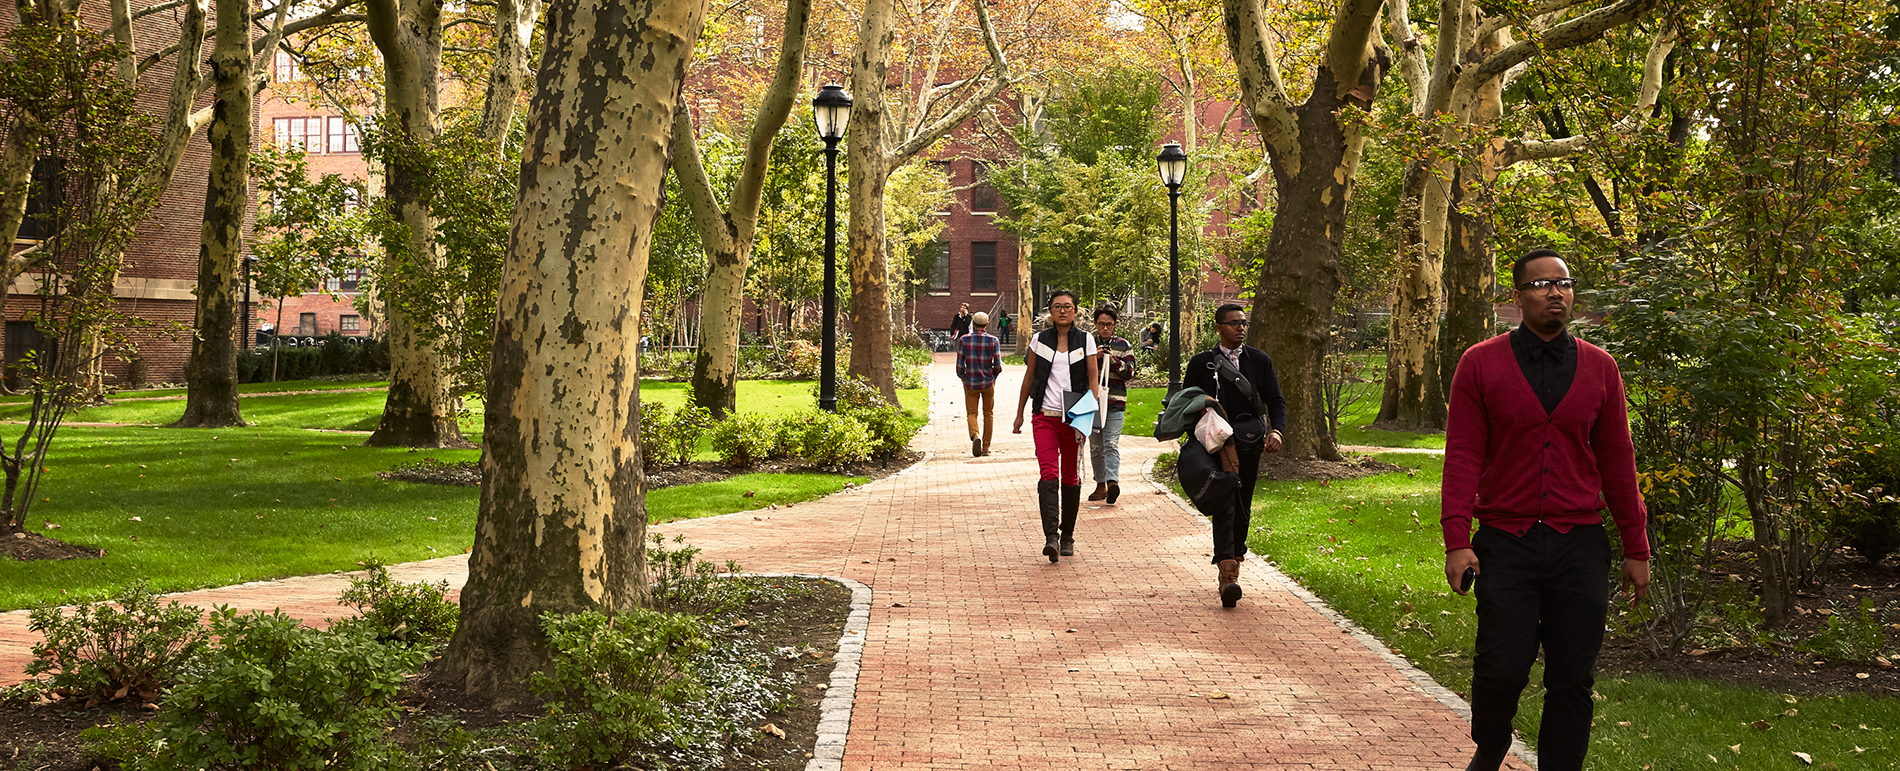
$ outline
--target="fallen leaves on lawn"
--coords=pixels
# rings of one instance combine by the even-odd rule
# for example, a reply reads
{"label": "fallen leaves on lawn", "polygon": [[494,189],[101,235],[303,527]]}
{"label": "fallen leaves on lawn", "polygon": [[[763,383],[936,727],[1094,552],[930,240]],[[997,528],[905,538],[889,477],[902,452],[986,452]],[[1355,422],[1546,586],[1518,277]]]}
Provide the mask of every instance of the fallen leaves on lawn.
{"label": "fallen leaves on lawn", "polygon": [[786,737],[785,732],[774,724],[768,723],[760,728],[761,733],[769,734],[778,738],[782,739]]}

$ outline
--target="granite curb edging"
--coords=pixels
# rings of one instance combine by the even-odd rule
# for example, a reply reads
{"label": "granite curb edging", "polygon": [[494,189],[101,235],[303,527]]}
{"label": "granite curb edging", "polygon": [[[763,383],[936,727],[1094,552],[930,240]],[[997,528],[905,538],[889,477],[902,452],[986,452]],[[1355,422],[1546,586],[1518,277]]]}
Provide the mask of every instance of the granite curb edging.
{"label": "granite curb edging", "polygon": [[[1417,686],[1424,692],[1449,708],[1467,722],[1471,720],[1471,709],[1467,702],[1392,650],[1381,641],[1344,615],[1333,609],[1322,599],[1281,571],[1262,554],[1259,560],[1241,562],[1241,569],[1263,571],[1271,579],[1282,586]],[[1174,492],[1172,488],[1154,477],[1152,464],[1142,470],[1142,477],[1182,510],[1200,520],[1212,536],[1211,520]],[[1537,768],[1537,755],[1514,732],[1511,751],[1533,769]]]}
{"label": "granite curb edging", "polygon": [[831,678],[819,707],[820,712],[812,755],[806,766],[806,771],[841,771],[868,626],[873,593],[868,585],[840,576],[799,573],[760,573],[751,575],[761,577],[791,577],[832,581],[849,588],[852,594],[849,612],[837,646]]}

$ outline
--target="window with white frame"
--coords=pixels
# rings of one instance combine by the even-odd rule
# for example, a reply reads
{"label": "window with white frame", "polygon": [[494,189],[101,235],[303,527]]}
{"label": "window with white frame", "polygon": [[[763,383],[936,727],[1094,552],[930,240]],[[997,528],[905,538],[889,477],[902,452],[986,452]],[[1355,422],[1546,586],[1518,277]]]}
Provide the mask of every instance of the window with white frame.
{"label": "window with white frame", "polygon": [[346,332],[360,331],[361,327],[361,316],[352,314],[344,314],[339,317],[339,330]]}
{"label": "window with white frame", "polygon": [[327,127],[327,153],[357,153],[361,152],[358,134],[355,126],[342,117],[329,115],[326,119]]}
{"label": "window with white frame", "polygon": [[301,67],[295,56],[288,52],[279,50],[275,54],[273,72],[273,82],[289,82],[301,80]]}

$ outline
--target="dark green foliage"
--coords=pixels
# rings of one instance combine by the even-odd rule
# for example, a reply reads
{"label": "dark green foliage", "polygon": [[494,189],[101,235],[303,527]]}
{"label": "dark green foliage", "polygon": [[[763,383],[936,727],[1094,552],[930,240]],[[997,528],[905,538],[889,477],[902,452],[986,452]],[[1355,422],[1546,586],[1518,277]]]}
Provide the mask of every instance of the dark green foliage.
{"label": "dark green foliage", "polygon": [[1798,646],[1798,650],[1841,661],[1870,661],[1882,654],[1887,646],[1887,624],[1900,620],[1900,604],[1890,604],[1885,607],[1876,606],[1870,598],[1862,598],[1856,607],[1844,607],[1839,603],[1831,603],[1832,611],[1827,617],[1826,625],[1817,634]]}
{"label": "dark green foliage", "polygon": [[1059,86],[1056,96],[1047,104],[1046,128],[1062,156],[1086,165],[1095,165],[1107,154],[1134,163],[1150,163],[1163,135],[1160,120],[1160,80],[1153,72],[1122,67],[1073,77]]}
{"label": "dark green foliage", "polygon": [[798,454],[811,464],[823,467],[833,467],[866,460],[871,456],[872,434],[864,424],[843,413],[832,413],[814,409],[785,419],[801,428],[798,435]]}
{"label": "dark green foliage", "polygon": [[776,449],[776,434],[771,420],[754,414],[741,413],[730,416],[713,427],[710,436],[712,447],[722,463],[733,468],[748,468],[773,456]]}
{"label": "dark green foliage", "polygon": [[445,580],[434,583],[399,583],[392,580],[386,568],[380,562],[372,561],[367,566],[369,575],[352,578],[350,587],[339,596],[338,604],[355,608],[360,613],[358,617],[340,620],[331,625],[333,631],[359,634],[381,642],[431,650],[446,643],[453,633],[459,616],[459,606],[444,599],[449,587]]}
{"label": "dark green foliage", "polygon": [[77,606],[70,616],[53,606],[37,608],[30,613],[29,630],[43,634],[43,641],[33,646],[34,659],[24,670],[30,677],[52,672],[48,685],[88,699],[113,700],[137,693],[150,700],[176,677],[182,664],[206,643],[205,635],[199,624],[203,611],[174,602],[162,606],[143,579],[124,586],[114,595],[113,602]]}
{"label": "dark green foliage", "polygon": [[547,714],[534,724],[542,761],[566,769],[606,769],[629,758],[637,746],[664,737],[686,744],[675,708],[707,694],[691,663],[709,644],[699,619],[689,615],[635,609],[611,618],[592,611],[573,615],[544,614],[542,620],[552,654],[551,672],[535,674],[532,688],[547,696]]}
{"label": "dark green foliage", "polygon": [[845,416],[862,424],[870,436],[869,454],[874,457],[891,458],[907,450],[909,443],[923,425],[894,406],[883,406],[853,409],[843,412]]}
{"label": "dark green foliage", "polygon": [[715,424],[710,412],[701,406],[683,405],[676,411],[659,402],[648,402],[641,405],[641,429],[640,436],[642,460],[646,470],[653,471],[663,465],[683,463],[691,459],[703,434]]}
{"label": "dark green foliage", "polygon": [[386,372],[390,368],[387,342],[376,339],[363,339],[358,343],[351,343],[346,337],[333,333],[324,337],[320,345],[293,347],[286,346],[255,348],[240,352],[238,362],[240,383],[271,382],[274,362],[277,381],[329,376]]}
{"label": "dark green foliage", "polygon": [[[220,642],[194,658],[187,675],[167,693],[147,730],[118,728],[98,751],[113,751],[130,771],[169,771],[173,769],[380,769],[385,767],[383,732],[399,710],[396,698],[405,676],[426,661],[427,653],[388,646],[361,635],[324,633],[301,626],[299,621],[280,612],[242,615],[223,607],[211,615],[211,631]],[[133,753],[142,745],[150,751]]]}

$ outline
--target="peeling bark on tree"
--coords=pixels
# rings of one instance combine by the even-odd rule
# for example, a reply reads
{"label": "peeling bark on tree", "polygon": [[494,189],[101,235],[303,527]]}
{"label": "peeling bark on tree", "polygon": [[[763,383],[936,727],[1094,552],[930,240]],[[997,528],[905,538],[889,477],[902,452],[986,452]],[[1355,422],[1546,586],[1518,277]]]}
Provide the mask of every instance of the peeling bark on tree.
{"label": "peeling bark on tree", "polygon": [[550,4],[506,261],[503,268],[488,385],[482,495],[459,625],[444,660],[447,674],[468,693],[507,706],[531,700],[526,681],[547,662],[546,641],[538,622],[542,613],[622,612],[646,603],[644,479],[640,457],[637,346],[647,261],[670,151],[674,110],[705,14],[704,0],[560,0]]}
{"label": "peeling bark on tree", "polygon": [[776,135],[787,120],[800,88],[810,14],[810,0],[788,0],[781,49],[774,78],[748,136],[743,167],[733,190],[729,208],[722,211],[699,156],[688,110],[677,108],[674,124],[674,170],[711,267],[700,301],[701,340],[697,350],[691,387],[694,403],[722,419],[735,411],[745,279],[753,252],[766,172]]}
{"label": "peeling bark on tree", "polygon": [[217,95],[207,136],[213,152],[207,187],[196,290],[197,330],[187,368],[188,391],[184,414],[172,427],[210,427],[243,426],[238,393],[237,344],[238,312],[236,294],[249,194],[249,165],[252,142],[254,87],[248,7],[229,2],[217,5],[216,44],[210,61]]}
{"label": "peeling bark on tree", "polygon": [[1448,207],[1444,279],[1447,311],[1440,343],[1439,371],[1441,384],[1453,382],[1456,368],[1464,353],[1472,346],[1493,336],[1496,323],[1495,304],[1498,293],[1495,263],[1495,228],[1490,215],[1495,205],[1494,188],[1495,172],[1461,165],[1453,184],[1453,196]]}
{"label": "peeling bark on tree", "polygon": [[1288,99],[1280,74],[1275,41],[1261,0],[1224,0],[1225,24],[1245,103],[1268,151],[1278,202],[1253,307],[1248,343],[1263,349],[1273,358],[1287,403],[1288,425],[1284,450],[1295,458],[1340,459],[1325,421],[1320,388],[1333,305],[1341,280],[1339,265],[1349,199],[1366,138],[1363,125],[1342,119],[1342,110],[1363,110],[1372,103],[1390,65],[1389,54],[1373,33],[1381,1],[1349,0],[1338,5],[1328,40],[1326,62],[1318,69],[1310,98],[1297,106]]}
{"label": "peeling bark on tree", "polygon": [[[932,123],[892,130],[894,119],[885,96],[886,78],[893,41],[894,0],[867,0],[858,31],[858,44],[850,60],[850,89],[855,99],[845,139],[849,172],[845,187],[848,195],[848,273],[851,289],[849,310],[852,328],[848,375],[867,379],[892,404],[897,404],[892,348],[893,325],[883,193],[891,173],[956,128],[996,97],[1007,83],[1007,65],[984,3],[972,3],[990,56],[989,81],[973,95]],[[894,146],[887,143],[887,135],[906,130]]]}
{"label": "peeling bark on tree", "polygon": [[[427,145],[440,134],[439,75],[441,67],[442,29],[439,4],[425,0],[368,0],[365,4],[369,33],[383,59],[385,71],[384,129],[394,141]],[[460,433],[450,364],[436,346],[426,341],[421,325],[426,322],[396,303],[385,304],[391,381],[379,427],[365,443],[370,446],[471,447]],[[385,204],[394,220],[402,224],[403,235],[386,240],[383,276],[401,280],[404,260],[439,266],[444,258],[435,242],[437,223],[425,194],[427,172],[392,157],[385,165]]]}

